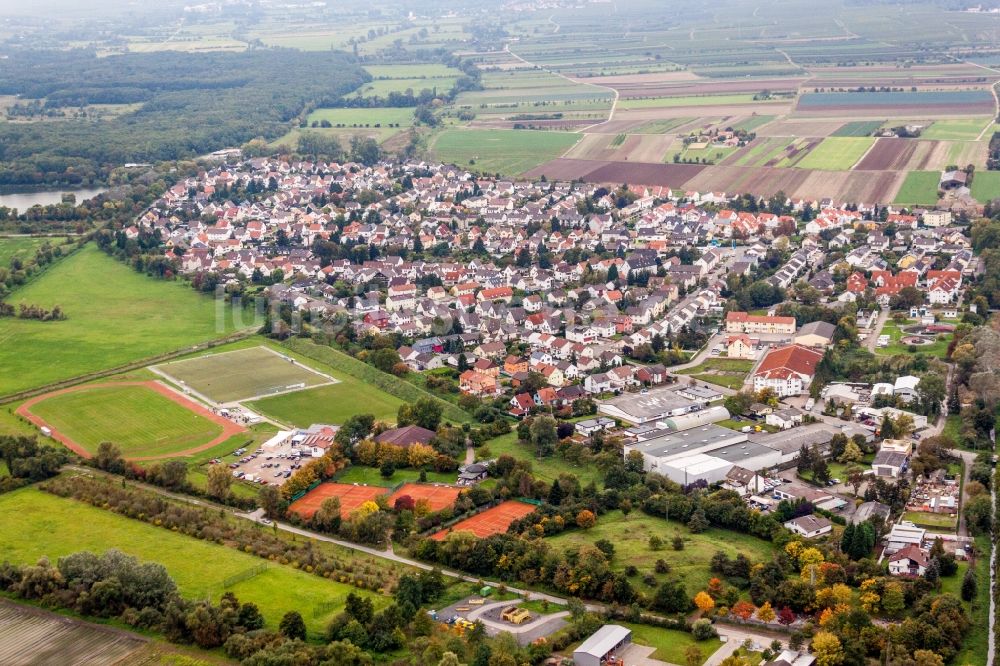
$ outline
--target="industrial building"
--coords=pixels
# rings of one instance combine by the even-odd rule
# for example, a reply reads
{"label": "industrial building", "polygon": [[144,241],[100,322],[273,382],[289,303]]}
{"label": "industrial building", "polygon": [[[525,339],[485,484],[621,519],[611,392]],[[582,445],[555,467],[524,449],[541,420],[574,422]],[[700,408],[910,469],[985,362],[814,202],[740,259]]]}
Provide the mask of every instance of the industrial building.
{"label": "industrial building", "polygon": [[701,407],[698,403],[682,396],[673,390],[662,388],[651,390],[647,393],[635,394],[626,393],[611,399],[598,402],[598,412],[602,414],[634,424],[643,424],[685,414]]}
{"label": "industrial building", "polygon": [[703,479],[707,483],[723,482],[731,469],[737,465],[749,470],[756,471],[773,467],[780,463],[781,453],[775,449],[748,441],[746,434],[712,424],[707,424],[679,431],[674,431],[625,445],[624,452],[626,456],[632,451],[639,451],[643,456],[645,470],[661,474],[680,484],[687,485]]}
{"label": "industrial building", "polygon": [[573,653],[573,660],[574,666],[602,666],[610,661],[612,656],[616,662],[621,660],[621,656],[631,643],[632,633],[630,629],[617,625],[604,625],[581,644]]}

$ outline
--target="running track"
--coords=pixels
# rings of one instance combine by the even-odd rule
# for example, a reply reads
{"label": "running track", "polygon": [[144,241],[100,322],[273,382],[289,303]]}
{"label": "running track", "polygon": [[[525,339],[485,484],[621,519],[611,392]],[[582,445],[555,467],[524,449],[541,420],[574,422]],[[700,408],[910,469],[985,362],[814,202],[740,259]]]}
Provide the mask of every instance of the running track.
{"label": "running track", "polygon": [[30,408],[39,402],[58,395],[95,388],[129,386],[143,386],[160,394],[168,399],[222,427],[222,432],[209,442],[190,449],[163,455],[134,457],[127,459],[136,462],[190,456],[211,448],[238,434],[246,432],[245,428],[214,413],[200,404],[191,400],[157,381],[140,381],[107,382],[95,384],[86,384],[63,389],[30,398],[17,408],[16,413],[28,420],[38,427],[49,427],[52,431],[52,438],[60,442],[68,448],[82,457],[89,458],[93,456],[83,446],[60,432],[40,417],[31,412]]}

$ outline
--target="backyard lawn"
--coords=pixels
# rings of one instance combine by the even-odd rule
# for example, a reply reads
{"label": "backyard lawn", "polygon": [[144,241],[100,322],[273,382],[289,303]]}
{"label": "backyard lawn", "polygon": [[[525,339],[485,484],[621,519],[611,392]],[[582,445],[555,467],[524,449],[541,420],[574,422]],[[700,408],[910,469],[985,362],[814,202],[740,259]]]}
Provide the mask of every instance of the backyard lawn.
{"label": "backyard lawn", "polygon": [[561,473],[570,473],[575,475],[579,478],[581,485],[585,486],[593,481],[599,486],[603,486],[603,473],[592,464],[575,464],[568,461],[556,454],[540,459],[536,455],[532,447],[519,443],[516,433],[512,432],[490,440],[485,445],[489,450],[491,459],[507,453],[517,459],[527,460],[531,463],[533,474],[538,478],[550,482],[556,480]]}

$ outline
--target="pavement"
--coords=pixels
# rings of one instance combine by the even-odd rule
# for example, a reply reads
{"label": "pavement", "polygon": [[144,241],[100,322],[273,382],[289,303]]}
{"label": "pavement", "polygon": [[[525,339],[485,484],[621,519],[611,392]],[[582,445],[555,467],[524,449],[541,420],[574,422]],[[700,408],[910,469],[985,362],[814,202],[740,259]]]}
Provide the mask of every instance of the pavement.
{"label": "pavement", "polygon": [[[511,633],[520,645],[527,645],[539,638],[549,636],[567,625],[568,611],[560,611],[538,616],[530,622],[520,625],[516,625],[494,618],[502,608],[518,604],[520,600],[514,599],[484,604],[480,606],[471,606],[466,599],[442,609],[439,613],[439,618],[443,621],[456,614],[472,622],[478,621],[483,624],[488,635],[495,636],[503,632]],[[469,611],[458,611],[457,607],[470,607]]]}

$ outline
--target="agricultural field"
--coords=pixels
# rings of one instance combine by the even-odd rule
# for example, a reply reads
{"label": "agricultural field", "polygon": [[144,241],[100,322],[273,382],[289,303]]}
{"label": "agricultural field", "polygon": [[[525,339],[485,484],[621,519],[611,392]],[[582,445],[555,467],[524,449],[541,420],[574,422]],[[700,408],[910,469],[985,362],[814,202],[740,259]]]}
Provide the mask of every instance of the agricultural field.
{"label": "agricultural field", "polygon": [[781,103],[788,103],[786,99],[754,100],[754,93],[744,93],[742,94],[705,95],[670,97],[651,97],[627,98],[619,101],[618,108],[627,109],[665,108],[715,106],[746,105],[763,105]]}
{"label": "agricultural field", "polygon": [[[192,599],[212,598],[217,601],[223,592],[232,591],[242,600],[256,602],[271,629],[276,628],[282,615],[289,610],[300,610],[312,635],[319,637],[340,607],[320,606],[332,602],[342,603],[350,592],[371,597],[377,606],[386,605],[386,598],[279,564],[267,562],[267,569],[254,577],[227,587],[222,584],[227,579],[260,566],[264,560],[227,547],[166,530],[70,499],[54,496],[32,487],[0,495],[0,559],[22,564],[32,564],[45,555],[53,562],[65,555],[86,550],[97,553],[114,548],[143,560],[162,564],[176,582],[182,595]],[[330,608],[317,616],[312,610],[317,607]]]}
{"label": "agricultural field", "polygon": [[311,112],[307,118],[307,124],[320,123],[325,120],[335,128],[374,128],[407,127],[412,126],[414,122],[414,108],[406,107],[398,108],[321,108]]}
{"label": "agricultural field", "polygon": [[876,121],[853,121],[846,123],[830,135],[834,137],[866,137],[870,136],[881,127],[882,121],[874,120]]}
{"label": "agricultural field", "polygon": [[658,163],[671,156],[672,146],[680,146],[680,142],[675,140],[672,135],[604,134],[585,134],[582,139],[565,153],[565,158],[601,161],[627,161]]}
{"label": "agricultural field", "polygon": [[57,435],[68,438],[93,456],[101,442],[108,441],[116,443],[126,458],[151,458],[167,456],[204,445],[223,434],[225,429],[218,421],[189,409],[177,400],[186,400],[176,395],[174,399],[150,385],[129,382],[117,385],[112,383],[79,387],[63,392],[41,396],[35,404],[21,406],[45,421]]}
{"label": "agricultural field", "polygon": [[993,122],[991,116],[982,118],[956,119],[936,120],[921,132],[921,138],[932,140],[976,141],[984,129]]}
{"label": "agricultural field", "polygon": [[136,635],[80,621],[75,621],[35,608],[0,600],[0,636],[4,637],[0,644],[0,663],[13,665],[32,663],[24,658],[29,657],[32,661],[42,659],[45,663],[96,666],[113,666],[135,656],[145,644],[145,640]]}
{"label": "agricultural field", "polygon": [[826,138],[795,165],[801,168],[834,171],[843,171],[850,170],[874,144],[874,139],[868,138],[842,137]]}
{"label": "agricultural field", "polygon": [[[975,159],[975,152],[979,147],[977,143],[932,141],[898,138],[879,138],[871,149],[856,166],[857,170],[930,171],[944,168],[952,157],[962,157],[968,155],[970,159]],[[967,153],[970,146],[973,153]]]}
{"label": "agricultural field", "polygon": [[971,189],[974,197],[979,201],[984,203],[1000,197],[1000,172],[992,171],[979,170],[975,172]]}
{"label": "agricultural field", "polygon": [[404,401],[381,391],[375,387],[346,376],[343,381],[333,384],[261,399],[247,404],[249,408],[294,426],[307,427],[316,423],[341,424],[351,416],[361,413],[372,413],[378,421],[395,422],[399,407]]}
{"label": "agricultural field", "polygon": [[525,172],[549,160],[557,158],[577,142],[581,135],[568,132],[517,130],[497,130],[456,129],[443,131],[433,143],[431,150],[438,160],[464,167],[470,167],[483,172],[517,175]]}
{"label": "agricultural field", "polygon": [[46,308],[61,304],[67,316],[66,320],[48,322],[7,318],[0,321],[0,368],[0,393],[10,393],[127,363],[221,337],[234,331],[231,312],[183,283],[154,280],[107,256],[93,245],[88,245],[49,269],[36,280],[12,293],[6,300],[15,306],[20,303],[36,304]]}
{"label": "agricultural field", "polygon": [[[619,511],[612,511],[599,517],[596,526],[587,530],[570,530],[546,539],[553,548],[559,550],[591,544],[600,539],[609,539],[615,546],[615,553],[611,563],[612,570],[623,571],[627,565],[635,565],[641,573],[653,572],[657,559],[667,560],[671,568],[670,575],[656,574],[658,581],[673,577],[682,581],[691,596],[706,587],[711,574],[708,565],[714,553],[721,550],[732,558],[741,552],[755,562],[766,562],[772,558],[772,547],[770,543],[758,538],[733,531],[713,528],[696,535],[681,523],[634,512],[625,516]],[[674,551],[670,542],[677,533],[684,539],[684,550]],[[664,546],[659,550],[649,549],[649,538],[656,535]],[[631,582],[638,587],[643,587],[637,577]]]}
{"label": "agricultural field", "polygon": [[895,198],[895,203],[914,205],[934,205],[938,199],[937,193],[940,180],[940,172],[913,171],[907,174],[902,186]]}
{"label": "agricultural field", "polygon": [[799,113],[839,115],[862,112],[892,115],[969,115],[993,112],[995,104],[992,94],[985,90],[965,91],[875,92],[812,92],[801,94],[795,111]]}
{"label": "agricultural field", "polygon": [[212,402],[224,404],[334,383],[335,379],[297,361],[264,345],[209,354],[152,367],[153,371],[179,385],[203,395]]}

